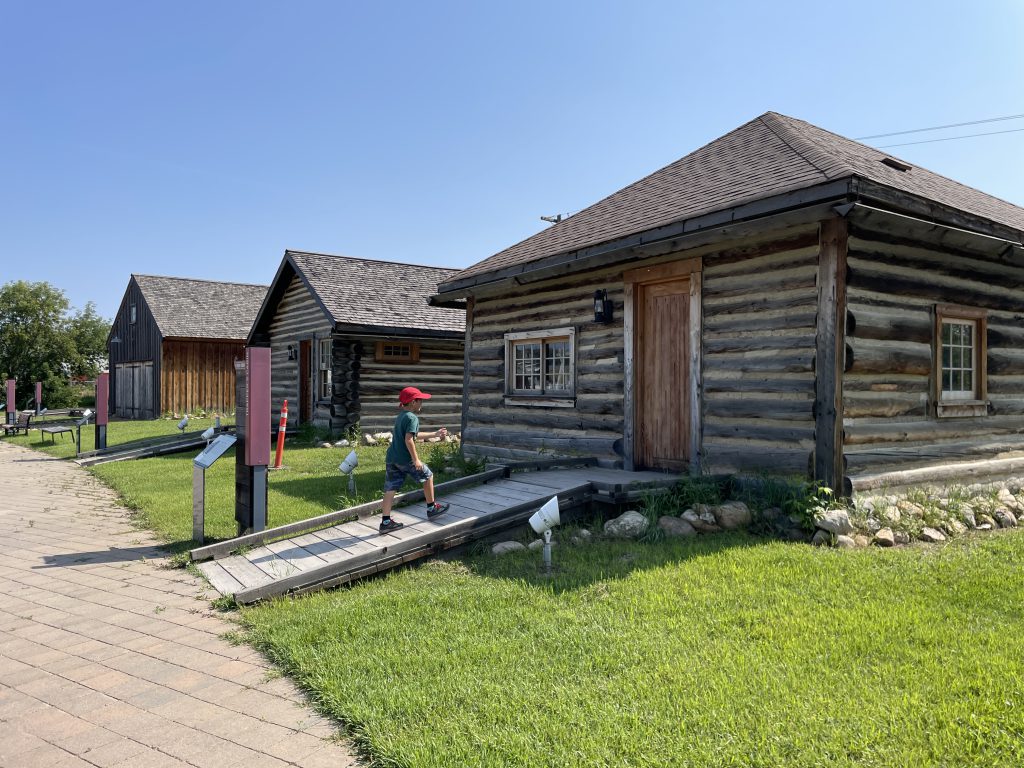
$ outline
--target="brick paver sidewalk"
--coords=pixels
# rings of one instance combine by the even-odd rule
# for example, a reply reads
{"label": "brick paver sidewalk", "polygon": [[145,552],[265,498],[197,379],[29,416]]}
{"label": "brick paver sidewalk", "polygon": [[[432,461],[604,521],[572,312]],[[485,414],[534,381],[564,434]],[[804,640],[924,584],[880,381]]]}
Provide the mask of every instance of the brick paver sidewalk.
{"label": "brick paver sidewalk", "polygon": [[123,509],[114,505],[114,494],[78,466],[0,441],[0,768],[100,766],[245,768],[347,766],[357,765],[347,748],[331,739],[335,728],[303,704],[302,696],[287,679],[276,677],[267,663],[248,646],[234,646],[220,637],[235,626],[208,608],[213,592],[185,570],[168,568],[152,537],[132,527]]}

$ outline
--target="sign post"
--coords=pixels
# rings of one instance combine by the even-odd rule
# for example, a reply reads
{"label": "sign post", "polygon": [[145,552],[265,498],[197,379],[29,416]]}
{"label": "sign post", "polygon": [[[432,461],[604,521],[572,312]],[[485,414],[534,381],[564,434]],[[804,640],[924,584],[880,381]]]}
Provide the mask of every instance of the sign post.
{"label": "sign post", "polygon": [[42,409],[42,382],[37,381],[35,384],[35,414],[37,417],[41,415]]}
{"label": "sign post", "polygon": [[221,434],[207,445],[205,449],[193,459],[193,539],[200,544],[204,543],[205,497],[205,471],[236,442],[236,436],[227,434]]}
{"label": "sign post", "polygon": [[236,517],[239,535],[265,530],[267,518],[267,475],[270,456],[270,348],[248,346],[244,363],[236,362],[236,432],[240,444],[236,453]]}
{"label": "sign post", "polygon": [[12,425],[16,420],[16,406],[15,399],[16,379],[8,379],[6,382],[6,422]]}
{"label": "sign post", "polygon": [[109,402],[109,372],[103,372],[96,378],[96,395],[95,450],[104,450],[107,446],[107,431]]}

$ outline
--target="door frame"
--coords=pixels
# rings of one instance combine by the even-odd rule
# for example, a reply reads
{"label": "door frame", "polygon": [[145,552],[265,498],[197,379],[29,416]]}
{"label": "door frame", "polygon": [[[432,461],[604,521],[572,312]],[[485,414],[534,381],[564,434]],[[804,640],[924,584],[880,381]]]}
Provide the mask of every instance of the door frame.
{"label": "door frame", "polygon": [[638,286],[685,278],[689,278],[689,376],[688,387],[691,431],[689,449],[691,474],[701,474],[700,454],[702,430],[701,401],[702,383],[702,259],[688,258],[625,271],[623,277],[625,291],[624,312],[624,468],[632,472],[637,464],[636,426],[638,402],[636,390],[638,350],[636,346],[638,338],[637,327],[639,308],[637,300]]}
{"label": "door frame", "polygon": [[299,408],[298,424],[312,423],[315,416],[315,403],[313,375],[313,337],[299,340],[298,366]]}

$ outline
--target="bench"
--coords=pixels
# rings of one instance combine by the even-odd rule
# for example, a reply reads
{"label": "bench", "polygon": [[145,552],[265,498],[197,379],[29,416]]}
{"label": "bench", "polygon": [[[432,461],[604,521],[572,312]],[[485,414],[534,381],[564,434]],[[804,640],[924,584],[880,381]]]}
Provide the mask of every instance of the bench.
{"label": "bench", "polygon": [[55,444],[55,436],[58,434],[69,433],[74,431],[73,426],[64,425],[41,427],[40,431],[42,435],[50,435],[53,443]]}
{"label": "bench", "polygon": [[22,411],[18,416],[16,420],[13,424],[4,424],[0,426],[7,435],[13,434],[17,435],[20,431],[27,435],[31,419],[33,414],[29,411]]}

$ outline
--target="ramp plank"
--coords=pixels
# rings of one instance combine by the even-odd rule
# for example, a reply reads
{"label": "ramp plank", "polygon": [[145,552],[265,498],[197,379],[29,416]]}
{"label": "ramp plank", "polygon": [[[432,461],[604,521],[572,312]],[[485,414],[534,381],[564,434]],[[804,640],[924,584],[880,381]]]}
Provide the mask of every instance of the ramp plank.
{"label": "ramp plank", "polygon": [[242,590],[245,586],[224,569],[218,562],[211,562],[202,564],[201,570],[217,591],[224,595],[232,595]]}

